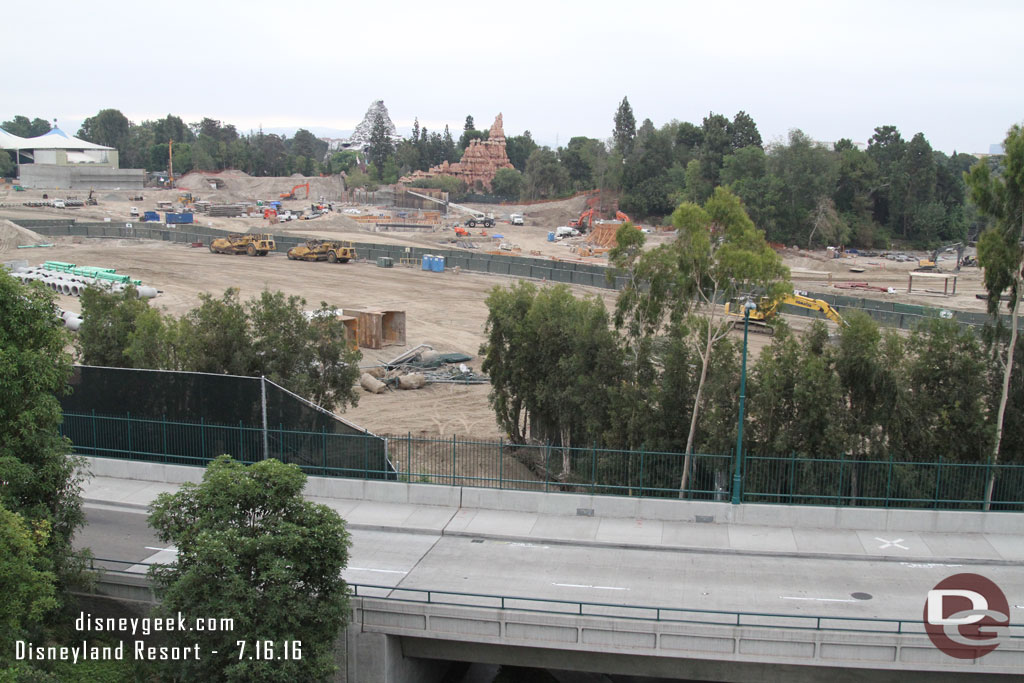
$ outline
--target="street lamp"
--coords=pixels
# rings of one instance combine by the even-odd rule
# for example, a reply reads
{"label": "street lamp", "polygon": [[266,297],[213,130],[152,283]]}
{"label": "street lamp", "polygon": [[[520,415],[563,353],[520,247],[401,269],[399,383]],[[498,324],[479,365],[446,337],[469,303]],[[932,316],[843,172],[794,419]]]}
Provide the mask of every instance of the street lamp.
{"label": "street lamp", "polygon": [[737,440],[733,481],[732,488],[732,504],[740,504],[741,472],[745,395],[746,364],[747,354],[749,319],[751,311],[756,310],[757,306],[752,300],[748,299],[744,305],[744,335],[742,357]]}

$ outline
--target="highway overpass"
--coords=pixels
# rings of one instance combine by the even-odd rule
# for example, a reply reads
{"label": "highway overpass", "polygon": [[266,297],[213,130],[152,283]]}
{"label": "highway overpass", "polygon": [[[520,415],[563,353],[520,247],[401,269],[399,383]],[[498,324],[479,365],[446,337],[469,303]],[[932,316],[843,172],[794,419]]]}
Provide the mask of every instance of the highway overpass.
{"label": "highway overpass", "polygon": [[[1014,627],[1015,638],[978,660],[956,660],[934,648],[920,623],[927,591],[946,576],[967,571],[982,574],[997,583],[1010,599],[1011,623],[1024,624],[1024,518],[1012,513],[949,512],[762,506],[537,493],[310,477],[306,495],[335,509],[348,521],[354,542],[346,578],[355,588],[353,623],[338,646],[346,655],[341,681],[427,681],[438,660],[457,660],[707,680],[963,680],[1024,673],[1024,628]],[[149,599],[144,574],[149,563],[172,561],[175,549],[162,547],[146,524],[145,506],[160,492],[201,477],[202,469],[90,458],[95,477],[84,488],[88,524],[76,540],[99,558],[115,558],[100,590],[129,599]]]}

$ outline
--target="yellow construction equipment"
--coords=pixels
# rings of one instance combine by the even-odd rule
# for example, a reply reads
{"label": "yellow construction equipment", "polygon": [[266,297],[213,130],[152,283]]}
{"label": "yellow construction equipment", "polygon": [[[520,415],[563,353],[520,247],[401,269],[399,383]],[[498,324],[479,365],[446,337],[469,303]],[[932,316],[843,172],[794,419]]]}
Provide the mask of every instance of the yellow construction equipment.
{"label": "yellow construction equipment", "polygon": [[226,238],[217,238],[212,241],[209,246],[210,253],[233,254],[246,254],[250,256],[264,256],[271,251],[277,250],[272,234],[259,233],[247,234],[230,233]]}
{"label": "yellow construction equipment", "polygon": [[[838,312],[824,300],[811,298],[804,293],[797,292],[792,294],[787,294],[774,301],[768,297],[762,297],[756,302],[758,307],[750,312],[750,329],[755,332],[773,334],[774,330],[767,322],[777,314],[780,305],[787,304],[810,310],[817,311],[837,324],[841,327],[847,324]],[[736,301],[725,304],[725,311],[727,315],[739,318],[735,323],[736,327],[741,327],[743,323],[744,311],[743,301]]]}
{"label": "yellow construction equipment", "polygon": [[345,263],[358,257],[350,241],[332,241],[308,240],[305,244],[294,247],[288,250],[287,257],[292,260],[319,261],[325,260],[331,263]]}

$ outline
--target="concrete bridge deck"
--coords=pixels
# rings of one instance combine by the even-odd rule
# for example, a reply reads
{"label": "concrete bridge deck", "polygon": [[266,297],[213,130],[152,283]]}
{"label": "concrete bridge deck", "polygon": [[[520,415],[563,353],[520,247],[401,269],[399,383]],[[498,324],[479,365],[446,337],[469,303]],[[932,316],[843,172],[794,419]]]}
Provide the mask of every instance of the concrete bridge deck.
{"label": "concrete bridge deck", "polygon": [[[307,497],[336,509],[348,522],[354,543],[346,579],[359,586],[354,628],[349,630],[350,680],[391,680],[409,668],[399,664],[407,658],[463,658],[487,662],[560,661],[562,667],[610,672],[747,680],[768,664],[776,674],[811,680],[843,670],[875,680],[908,680],[913,673],[934,681],[944,676],[1019,674],[1024,670],[1024,638],[977,660],[953,660],[932,647],[920,624],[926,592],[944,577],[969,570],[995,580],[1010,599],[1012,624],[1024,622],[1024,517],[1010,513],[970,513],[766,506],[628,499],[310,478]],[[163,549],[145,523],[145,508],[157,494],[202,476],[199,469],[90,458],[95,477],[84,487],[89,524],[77,539],[97,556],[125,560],[129,573],[142,573],[150,563],[172,560],[174,549]]]}

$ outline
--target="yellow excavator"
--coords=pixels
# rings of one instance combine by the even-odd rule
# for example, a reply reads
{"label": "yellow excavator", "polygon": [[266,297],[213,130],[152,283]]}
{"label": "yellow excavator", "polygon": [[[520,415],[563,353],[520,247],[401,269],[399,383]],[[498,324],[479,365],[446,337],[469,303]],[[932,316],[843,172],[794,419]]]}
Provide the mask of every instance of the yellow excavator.
{"label": "yellow excavator", "polygon": [[[774,330],[768,323],[778,312],[779,307],[783,304],[791,305],[810,310],[817,311],[841,327],[847,324],[836,310],[824,300],[812,298],[801,292],[796,292],[792,294],[787,294],[774,301],[768,297],[762,297],[756,302],[758,307],[750,312],[750,329],[755,332],[773,334]],[[741,299],[725,304],[725,311],[727,315],[739,318],[735,323],[735,327],[742,327],[744,314],[744,303]]]}

